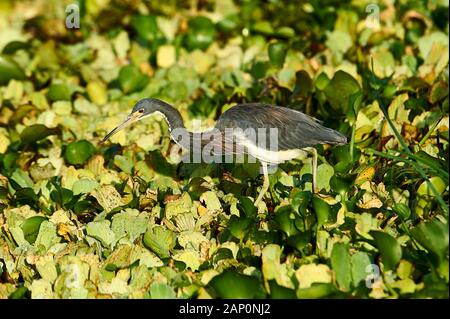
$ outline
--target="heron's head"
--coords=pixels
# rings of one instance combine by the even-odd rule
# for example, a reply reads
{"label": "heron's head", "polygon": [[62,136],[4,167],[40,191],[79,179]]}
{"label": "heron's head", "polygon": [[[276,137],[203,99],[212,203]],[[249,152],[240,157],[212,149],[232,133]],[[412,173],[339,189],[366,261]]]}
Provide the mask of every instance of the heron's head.
{"label": "heron's head", "polygon": [[141,100],[135,104],[131,112],[125,120],[119,125],[106,135],[102,141],[102,143],[109,139],[112,136],[121,130],[136,122],[153,114],[161,113],[159,110],[167,105],[166,103],[160,100],[153,98],[147,98]]}

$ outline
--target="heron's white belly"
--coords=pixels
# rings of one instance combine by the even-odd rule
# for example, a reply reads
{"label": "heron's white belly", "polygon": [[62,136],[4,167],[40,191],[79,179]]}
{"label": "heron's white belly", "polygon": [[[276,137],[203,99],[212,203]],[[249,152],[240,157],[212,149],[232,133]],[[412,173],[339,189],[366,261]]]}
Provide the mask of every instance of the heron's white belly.
{"label": "heron's white belly", "polygon": [[306,157],[308,153],[304,150],[298,149],[286,150],[280,151],[268,150],[264,148],[259,147],[253,143],[244,140],[240,143],[247,148],[248,154],[263,162],[274,164],[278,164],[296,158],[302,157]]}

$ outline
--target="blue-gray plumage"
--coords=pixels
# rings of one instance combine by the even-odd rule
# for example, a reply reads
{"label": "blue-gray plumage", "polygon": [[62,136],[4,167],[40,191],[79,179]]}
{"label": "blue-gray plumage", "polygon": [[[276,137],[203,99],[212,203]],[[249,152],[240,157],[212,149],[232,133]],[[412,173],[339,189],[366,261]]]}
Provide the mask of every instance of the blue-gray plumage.
{"label": "blue-gray plumage", "polygon": [[[280,163],[298,157],[305,151],[313,154],[313,192],[315,192],[316,181],[317,153],[313,146],[320,144],[328,144],[341,145],[347,143],[347,138],[342,134],[332,129],[323,126],[319,120],[298,111],[283,107],[259,103],[240,104],[232,107],[221,115],[212,130],[200,133],[193,133],[186,130],[180,113],[170,104],[155,98],[146,98],[136,103],[131,113],[125,121],[105,136],[102,142],[106,141],[114,134],[132,123],[154,114],[161,114],[168,123],[172,138],[180,145],[193,151],[202,151],[192,149],[194,145],[199,145],[202,149],[206,144],[216,143],[216,149],[221,148],[222,154],[237,153],[245,153],[257,159],[261,162],[264,178],[263,186],[254,204],[257,205],[267,190],[269,185],[267,165]],[[276,151],[272,147],[273,136],[269,133],[277,132]],[[220,138],[213,139],[212,136],[219,134]],[[233,135],[226,134],[227,130],[233,132]],[[258,134],[258,129],[266,134]],[[188,135],[188,139],[179,138]],[[200,143],[191,143],[197,139]]]}

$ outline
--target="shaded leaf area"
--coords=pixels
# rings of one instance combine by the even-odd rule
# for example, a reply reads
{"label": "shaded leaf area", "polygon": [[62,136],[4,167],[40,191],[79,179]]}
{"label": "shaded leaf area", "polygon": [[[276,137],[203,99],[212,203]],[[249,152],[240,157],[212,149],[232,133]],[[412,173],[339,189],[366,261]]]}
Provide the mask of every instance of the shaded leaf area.
{"label": "shaded leaf area", "polygon": [[[5,1],[0,2],[0,298],[444,298],[448,298],[449,265],[448,204],[449,199],[448,34],[448,4],[444,1],[378,3],[380,21],[373,19],[362,0],[348,3],[281,1],[80,1],[80,29],[66,27],[65,7],[74,1]],[[187,163],[170,137],[168,124],[160,116],[149,117],[114,135],[110,142],[100,143],[103,137],[127,116],[135,102],[146,97],[160,98],[178,108],[189,130],[197,131],[212,127],[220,115],[238,103],[259,102],[288,107],[309,114],[348,137],[349,144],[340,146],[318,145],[317,195],[312,192],[312,160],[304,156],[273,168],[268,192],[257,208],[253,203],[263,183],[258,163]]]}

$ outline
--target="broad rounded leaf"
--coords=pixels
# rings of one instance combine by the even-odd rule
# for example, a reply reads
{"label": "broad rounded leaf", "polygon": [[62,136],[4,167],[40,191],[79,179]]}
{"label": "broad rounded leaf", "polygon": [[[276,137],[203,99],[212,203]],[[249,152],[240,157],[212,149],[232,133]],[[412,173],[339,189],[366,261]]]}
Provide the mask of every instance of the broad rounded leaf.
{"label": "broad rounded leaf", "polygon": [[210,281],[209,285],[214,288],[215,291],[220,298],[229,299],[243,299],[264,298],[265,294],[261,282],[255,277],[240,274],[232,270],[225,270],[224,272],[216,276]]}
{"label": "broad rounded leaf", "polygon": [[149,83],[149,79],[146,75],[142,74],[136,66],[132,65],[127,65],[122,67],[119,73],[118,80],[122,89],[125,93],[129,93],[141,90]]}
{"label": "broad rounded leaf", "polygon": [[340,243],[335,243],[332,250],[331,257],[331,262],[332,268],[335,273],[337,283],[342,290],[347,291],[350,289],[351,283],[351,261],[348,244]]}
{"label": "broad rounded leaf", "polygon": [[384,232],[372,230],[369,233],[374,239],[377,247],[379,251],[384,265],[386,269],[391,270],[395,267],[400,260],[402,256],[402,250],[400,245],[396,239],[390,235]]}
{"label": "broad rounded leaf", "polygon": [[92,143],[86,140],[79,140],[81,141],[76,141],[69,144],[66,148],[65,153],[65,157],[66,161],[70,164],[82,164],[86,162],[95,152],[95,148]]}
{"label": "broad rounded leaf", "polygon": [[188,21],[188,32],[186,36],[186,45],[189,50],[199,49],[203,50],[209,47],[209,46],[214,40],[215,35],[216,31],[213,23],[208,17],[198,16]]}
{"label": "broad rounded leaf", "polygon": [[43,221],[47,220],[48,219],[42,216],[34,216],[25,220],[20,226],[23,232],[25,238],[31,245],[35,242],[39,232],[40,226]]}
{"label": "broad rounded leaf", "polygon": [[360,86],[358,82],[349,74],[343,71],[339,70],[335,74],[324,90],[324,92],[333,110],[341,112],[345,114],[347,111],[350,97],[358,91],[360,90]]}
{"label": "broad rounded leaf", "polygon": [[73,92],[71,88],[68,85],[64,84],[52,84],[49,88],[47,94],[48,99],[51,101],[67,100],[71,100],[71,97]]}
{"label": "broad rounded leaf", "polygon": [[25,74],[21,68],[17,65],[17,63],[7,56],[5,55],[0,54],[0,86],[3,85],[7,84],[11,79],[22,80],[26,78]]}
{"label": "broad rounded leaf", "polygon": [[437,220],[433,220],[428,222],[422,223],[417,226],[410,231],[414,239],[418,241],[422,246],[430,252],[435,253],[441,260],[448,256],[449,238],[449,230],[448,226],[441,222]]}
{"label": "broad rounded leaf", "polygon": [[285,58],[287,53],[288,47],[284,42],[272,42],[274,43],[270,43],[268,49],[268,53],[270,61],[275,67],[280,68],[283,66]]}

